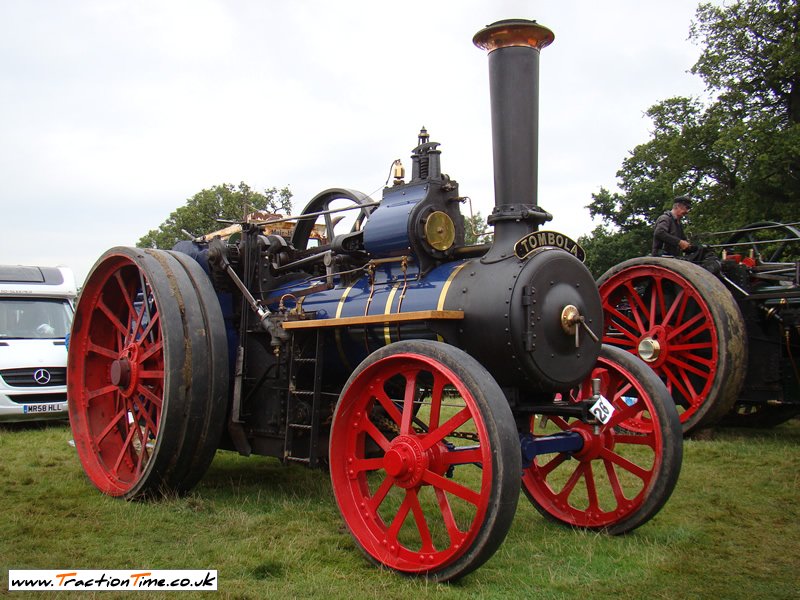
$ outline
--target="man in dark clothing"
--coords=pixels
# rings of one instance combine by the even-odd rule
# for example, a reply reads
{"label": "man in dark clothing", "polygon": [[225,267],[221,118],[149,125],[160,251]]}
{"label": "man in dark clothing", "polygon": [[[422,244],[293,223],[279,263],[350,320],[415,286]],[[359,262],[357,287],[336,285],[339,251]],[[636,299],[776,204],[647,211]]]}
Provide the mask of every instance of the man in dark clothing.
{"label": "man in dark clothing", "polygon": [[682,251],[691,247],[691,243],[685,239],[683,227],[680,221],[689,211],[691,204],[691,199],[687,196],[675,197],[672,209],[659,216],[655,224],[652,249],[652,256],[672,255],[677,256]]}

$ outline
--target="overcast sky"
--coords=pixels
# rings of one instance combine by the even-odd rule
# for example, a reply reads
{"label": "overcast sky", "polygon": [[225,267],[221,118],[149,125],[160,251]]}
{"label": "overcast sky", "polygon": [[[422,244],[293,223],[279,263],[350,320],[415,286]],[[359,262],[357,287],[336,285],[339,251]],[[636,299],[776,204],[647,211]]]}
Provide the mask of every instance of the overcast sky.
{"label": "overcast sky", "polygon": [[687,39],[697,0],[431,0],[381,1],[163,0],[0,0],[0,264],[70,265],[81,282],[97,258],[112,245],[132,245],[198,191],[222,183],[244,182],[257,189],[288,185],[293,192],[296,213],[317,193],[329,187],[351,187],[379,198],[392,161],[401,157],[406,165],[422,124],[441,145],[443,171],[459,181],[461,191],[485,217],[494,205],[487,57],[470,42],[474,33],[492,21],[514,17],[535,19],[555,31],[555,42],[541,54],[539,204],[556,216],[548,227],[576,237],[593,229],[586,206],[600,186],[614,187],[620,162],[635,145],[648,139],[649,122],[642,113],[654,103],[675,95],[702,95],[702,81],[688,72],[700,49]]}

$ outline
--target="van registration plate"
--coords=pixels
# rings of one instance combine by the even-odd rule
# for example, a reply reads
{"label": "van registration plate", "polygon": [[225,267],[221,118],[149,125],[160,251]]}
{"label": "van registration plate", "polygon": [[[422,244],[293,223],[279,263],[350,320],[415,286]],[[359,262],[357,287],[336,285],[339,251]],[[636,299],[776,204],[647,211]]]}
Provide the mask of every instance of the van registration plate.
{"label": "van registration plate", "polygon": [[23,405],[23,410],[24,414],[44,413],[61,412],[65,411],[66,409],[65,405],[56,403],[44,403],[42,404],[35,404]]}

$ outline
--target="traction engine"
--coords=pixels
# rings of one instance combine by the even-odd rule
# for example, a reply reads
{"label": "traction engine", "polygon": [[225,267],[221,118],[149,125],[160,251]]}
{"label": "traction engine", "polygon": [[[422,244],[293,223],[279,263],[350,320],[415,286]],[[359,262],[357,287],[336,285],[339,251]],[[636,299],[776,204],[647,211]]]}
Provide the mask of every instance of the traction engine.
{"label": "traction engine", "polygon": [[[582,250],[564,235],[539,228],[553,217],[537,205],[538,60],[541,49],[553,41],[553,32],[534,21],[507,20],[485,27],[472,40],[489,56],[495,178],[494,239],[491,244],[467,245],[458,183],[441,171],[441,152],[423,128],[413,151],[409,181],[398,166],[379,203],[361,193],[341,188],[327,190],[314,197],[300,215],[282,220],[294,224],[290,237],[271,233],[274,223],[242,223],[231,236],[211,235],[178,244],[172,251],[118,247],[107,251],[92,268],[77,308],[69,351],[69,414],[78,453],[90,481],[104,493],[127,499],[186,492],[200,480],[218,449],[275,457],[285,462],[329,469],[335,500],[355,542],[371,561],[402,573],[447,582],[469,573],[490,558],[508,534],[521,490],[545,517],[566,525],[621,534],[644,524],[664,506],[679,476],[682,453],[680,422],[665,386],[640,359],[602,342],[603,312],[596,284],[581,261]],[[631,430],[634,421],[649,425]]]}
{"label": "traction engine", "polygon": [[797,223],[757,222],[736,230],[701,234],[695,250],[683,257],[638,257],[614,266],[598,279],[605,316],[603,342],[614,345],[644,359],[666,384],[678,410],[684,433],[720,424],[750,427],[772,427],[800,414],[800,230]]}

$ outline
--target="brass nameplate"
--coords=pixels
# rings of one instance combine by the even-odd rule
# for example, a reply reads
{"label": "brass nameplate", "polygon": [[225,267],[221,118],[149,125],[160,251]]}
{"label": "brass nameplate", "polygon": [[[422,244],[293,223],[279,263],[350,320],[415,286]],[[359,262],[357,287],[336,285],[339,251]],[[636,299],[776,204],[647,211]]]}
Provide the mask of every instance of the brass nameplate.
{"label": "brass nameplate", "polygon": [[515,253],[518,258],[523,259],[529,255],[538,248],[547,247],[559,248],[571,254],[583,262],[585,258],[585,252],[583,248],[573,240],[564,234],[552,231],[536,231],[527,235],[516,242],[514,248]]}

